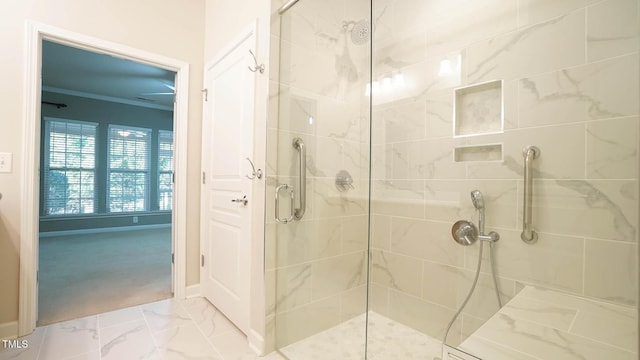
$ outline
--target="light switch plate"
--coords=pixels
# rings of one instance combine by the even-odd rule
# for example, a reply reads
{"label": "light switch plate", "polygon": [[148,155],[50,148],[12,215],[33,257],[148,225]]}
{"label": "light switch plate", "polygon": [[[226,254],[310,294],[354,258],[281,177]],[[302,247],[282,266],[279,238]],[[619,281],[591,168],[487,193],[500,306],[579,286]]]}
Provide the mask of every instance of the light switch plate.
{"label": "light switch plate", "polygon": [[0,173],[10,173],[12,170],[12,153],[8,153],[4,152],[5,153],[0,153]]}

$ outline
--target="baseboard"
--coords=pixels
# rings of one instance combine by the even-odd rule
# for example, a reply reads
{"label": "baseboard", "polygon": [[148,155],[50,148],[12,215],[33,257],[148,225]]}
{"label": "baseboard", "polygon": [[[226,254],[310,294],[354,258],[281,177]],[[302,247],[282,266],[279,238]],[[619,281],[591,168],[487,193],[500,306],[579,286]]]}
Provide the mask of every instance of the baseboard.
{"label": "baseboard", "polygon": [[18,324],[17,320],[12,322],[2,323],[0,325],[0,339],[13,339],[17,338],[18,330]]}
{"label": "baseboard", "polygon": [[84,229],[70,230],[59,231],[43,232],[39,233],[39,237],[43,238],[47,237],[60,236],[79,235],[97,233],[114,232],[118,232],[136,230],[146,230],[166,228],[170,228],[172,224],[152,224],[148,225],[129,226],[123,227],[101,228]]}
{"label": "baseboard", "polygon": [[197,297],[201,296],[200,285],[201,284],[195,284],[186,287],[186,291],[185,292],[186,298],[190,298]]}
{"label": "baseboard", "polygon": [[255,330],[251,329],[249,330],[248,339],[249,347],[256,352],[259,356],[263,356],[267,354],[264,354],[265,344],[264,337],[259,334],[255,331]]}

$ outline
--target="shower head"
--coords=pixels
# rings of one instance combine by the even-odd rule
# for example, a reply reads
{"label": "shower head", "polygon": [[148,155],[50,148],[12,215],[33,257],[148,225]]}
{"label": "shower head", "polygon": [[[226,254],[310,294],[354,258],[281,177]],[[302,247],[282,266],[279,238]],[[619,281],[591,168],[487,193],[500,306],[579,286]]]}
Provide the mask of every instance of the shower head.
{"label": "shower head", "polygon": [[371,32],[371,25],[369,19],[363,19],[359,21],[347,21],[343,22],[343,27],[345,31],[350,33],[351,42],[355,45],[361,45],[366,44],[369,40]]}
{"label": "shower head", "polygon": [[478,209],[479,211],[484,209],[484,201],[482,193],[478,190],[473,190],[471,193],[471,197],[473,205],[477,211]]}
{"label": "shower head", "polygon": [[352,42],[356,45],[362,45],[368,42],[370,35],[370,30],[371,26],[369,20],[364,19],[354,24],[351,33],[351,38]]}

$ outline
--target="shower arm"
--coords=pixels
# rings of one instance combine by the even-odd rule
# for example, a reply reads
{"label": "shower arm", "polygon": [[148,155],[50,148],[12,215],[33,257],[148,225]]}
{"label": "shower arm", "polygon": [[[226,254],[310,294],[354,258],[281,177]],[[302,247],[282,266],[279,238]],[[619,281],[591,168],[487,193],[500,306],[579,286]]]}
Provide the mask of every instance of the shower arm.
{"label": "shower arm", "polygon": [[523,150],[524,164],[524,175],[523,208],[523,230],[521,234],[521,239],[528,244],[532,244],[536,242],[539,237],[532,227],[532,202],[533,198],[532,187],[533,183],[531,167],[533,160],[537,158],[540,154],[539,148],[532,146],[528,146]]}

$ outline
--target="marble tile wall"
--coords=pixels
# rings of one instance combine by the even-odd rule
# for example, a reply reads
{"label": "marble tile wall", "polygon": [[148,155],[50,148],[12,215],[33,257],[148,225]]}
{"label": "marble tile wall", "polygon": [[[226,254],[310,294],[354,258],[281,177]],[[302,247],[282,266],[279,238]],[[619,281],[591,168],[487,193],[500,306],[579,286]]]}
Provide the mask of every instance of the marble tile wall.
{"label": "marble tile wall", "polygon": [[[502,302],[507,302],[527,284],[599,300],[631,309],[637,304],[638,262],[639,82],[639,29],[638,0],[434,0],[375,0],[374,5],[374,27],[373,82],[402,73],[405,86],[373,92],[372,145],[372,233],[370,309],[441,340],[449,320],[466,295],[476,269],[479,244],[464,248],[451,241],[450,226],[459,219],[478,221],[468,193],[475,188],[484,192],[487,230],[501,233],[501,240],[495,244],[495,257]],[[454,89],[502,79],[504,128],[500,133],[454,136]],[[453,329],[452,344],[465,339],[497,311],[486,246],[478,289]],[[535,160],[533,221],[540,240],[532,246],[520,241],[523,188],[523,147],[536,144],[541,150],[541,156]],[[454,161],[455,147],[501,144],[503,161]],[[448,73],[440,68],[444,60],[450,67]]]}
{"label": "marble tile wall", "polygon": [[[301,1],[280,17],[276,11],[284,1],[273,0],[272,5],[270,89],[267,152],[267,220],[266,253],[267,323],[268,344],[278,349],[365,313],[366,306],[369,169],[369,99],[365,94],[370,68],[370,53],[368,44],[359,45],[352,40],[352,30],[370,17],[370,3],[364,0]],[[284,224],[275,222],[274,193],[277,185],[286,183],[294,186],[297,199],[299,192],[299,153],[291,146],[295,137],[303,138],[307,151],[307,208],[302,220]],[[344,170],[352,176],[353,188],[341,192],[335,185],[335,175]],[[288,196],[284,191],[279,195],[287,200],[282,204],[280,218],[289,212]]]}

